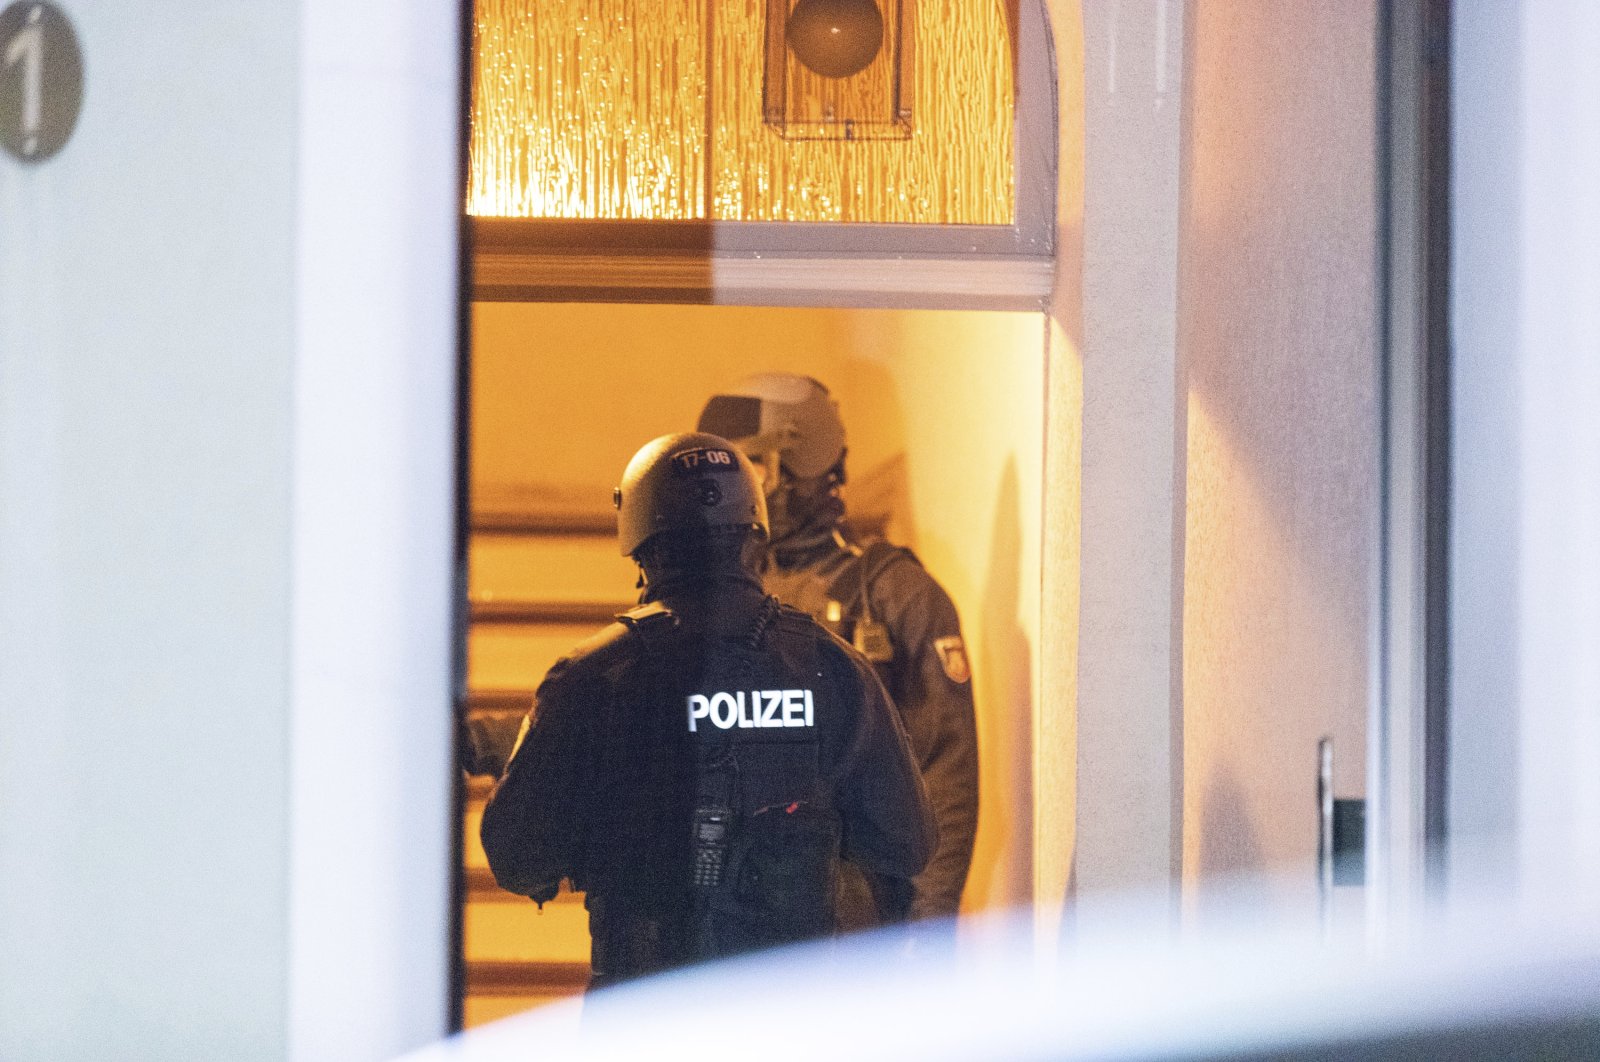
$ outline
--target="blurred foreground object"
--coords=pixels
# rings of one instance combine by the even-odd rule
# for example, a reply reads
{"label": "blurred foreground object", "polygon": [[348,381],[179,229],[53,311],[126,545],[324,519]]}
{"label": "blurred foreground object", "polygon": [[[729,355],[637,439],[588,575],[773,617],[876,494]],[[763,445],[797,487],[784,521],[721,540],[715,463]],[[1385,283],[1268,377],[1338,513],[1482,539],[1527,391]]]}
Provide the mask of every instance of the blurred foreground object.
{"label": "blurred foreground object", "polygon": [[1600,922],[1585,914],[1524,921],[1507,906],[1461,908],[1378,954],[1357,935],[1320,945],[1310,923],[1218,933],[1179,945],[1166,941],[1158,905],[1128,903],[1120,920],[1123,931],[1071,942],[1071,958],[1040,957],[1028,915],[983,923],[981,955],[943,956],[906,968],[892,939],[881,934],[754,957],[651,980],[591,998],[580,1026],[578,1005],[565,1004],[504,1021],[408,1057],[409,1062],[485,1062],[525,1058],[633,1059],[693,1052],[696,1058],[1051,1059],[1592,1059],[1600,1056]]}

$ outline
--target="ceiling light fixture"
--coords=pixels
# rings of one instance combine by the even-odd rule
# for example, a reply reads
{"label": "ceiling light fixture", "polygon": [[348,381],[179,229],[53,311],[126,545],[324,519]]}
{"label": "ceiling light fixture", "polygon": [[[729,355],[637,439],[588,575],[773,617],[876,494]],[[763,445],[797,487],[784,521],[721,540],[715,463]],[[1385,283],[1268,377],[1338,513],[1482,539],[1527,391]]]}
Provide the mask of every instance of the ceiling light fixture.
{"label": "ceiling light fixture", "polygon": [[908,139],[912,134],[913,17],[915,0],[768,0],[763,111],[766,122],[785,139]]}

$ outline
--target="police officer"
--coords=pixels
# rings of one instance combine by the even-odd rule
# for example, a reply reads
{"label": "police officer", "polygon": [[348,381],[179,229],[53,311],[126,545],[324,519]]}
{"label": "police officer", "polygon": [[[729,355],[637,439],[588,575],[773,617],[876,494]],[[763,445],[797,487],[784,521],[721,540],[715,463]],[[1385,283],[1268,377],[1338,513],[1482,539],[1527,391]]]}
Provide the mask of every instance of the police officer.
{"label": "police officer", "polygon": [[933,818],[903,731],[871,666],[803,613],[781,606],[759,583],[769,519],[754,468],[729,442],[706,433],[658,437],[635,454],[616,493],[621,551],[638,561],[646,583],[642,603],[553,666],[541,685],[512,757],[483,815],[480,837],[500,886],[544,903],[565,879],[585,894],[590,916],[593,988],[690,962],[828,934],[834,931],[837,875],[841,859],[875,874],[909,876],[924,867],[936,841]]}
{"label": "police officer", "polygon": [[948,595],[910,551],[881,541],[859,542],[847,537],[840,488],[845,482],[846,437],[836,403],[821,382],[785,372],[754,375],[708,401],[699,420],[699,429],[728,437],[762,467],[771,518],[771,563],[765,575],[765,587],[784,602],[805,611],[853,645],[875,664],[904,722],[940,827],[938,847],[928,867],[910,881],[881,873],[847,885],[843,906],[848,927],[956,914],[970,868],[977,822],[978,770],[976,726],[969,662],[956,611]]}

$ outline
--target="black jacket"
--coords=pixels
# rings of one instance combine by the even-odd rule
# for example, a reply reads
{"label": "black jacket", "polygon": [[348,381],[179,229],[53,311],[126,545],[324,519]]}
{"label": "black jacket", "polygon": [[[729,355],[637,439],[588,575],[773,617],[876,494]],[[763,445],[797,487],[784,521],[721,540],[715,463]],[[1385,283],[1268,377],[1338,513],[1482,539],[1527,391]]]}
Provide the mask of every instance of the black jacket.
{"label": "black jacket", "polygon": [[[879,541],[863,547],[842,543],[831,534],[812,534],[809,548],[779,552],[766,577],[766,588],[786,603],[807,612],[846,641],[855,640],[868,619],[887,636],[874,662],[906,729],[938,822],[939,841],[929,865],[908,883],[868,876],[872,901],[847,902],[846,928],[860,928],[871,923],[956,915],[971,864],[978,818],[978,754],[976,721],[969,662],[956,610],[949,596],[910,551]],[[857,644],[872,645],[874,637]]]}
{"label": "black jacket", "polygon": [[[801,613],[779,607],[750,577],[729,575],[706,586],[667,586],[654,607],[635,610],[555,664],[538,690],[535,709],[483,817],[481,838],[497,881],[511,891],[547,900],[564,879],[586,892],[593,943],[595,985],[689,962],[833,932],[836,859],[851,861],[871,873],[910,877],[925,865],[934,848],[936,828],[907,740],[877,678],[864,660]],[[708,810],[725,809],[731,836],[720,846],[700,844]],[[696,858],[720,860],[721,881],[695,885]]]}

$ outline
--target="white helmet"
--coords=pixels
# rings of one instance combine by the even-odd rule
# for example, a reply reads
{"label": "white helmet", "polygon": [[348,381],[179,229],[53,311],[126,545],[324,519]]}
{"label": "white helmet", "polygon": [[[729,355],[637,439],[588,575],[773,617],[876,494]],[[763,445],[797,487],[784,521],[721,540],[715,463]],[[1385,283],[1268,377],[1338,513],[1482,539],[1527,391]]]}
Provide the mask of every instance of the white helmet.
{"label": "white helmet", "polygon": [[709,399],[700,416],[697,429],[727,438],[753,458],[776,452],[784,469],[798,478],[811,479],[834,469],[845,456],[845,430],[836,403],[825,386],[811,377],[786,373],[765,373],[752,376]]}

